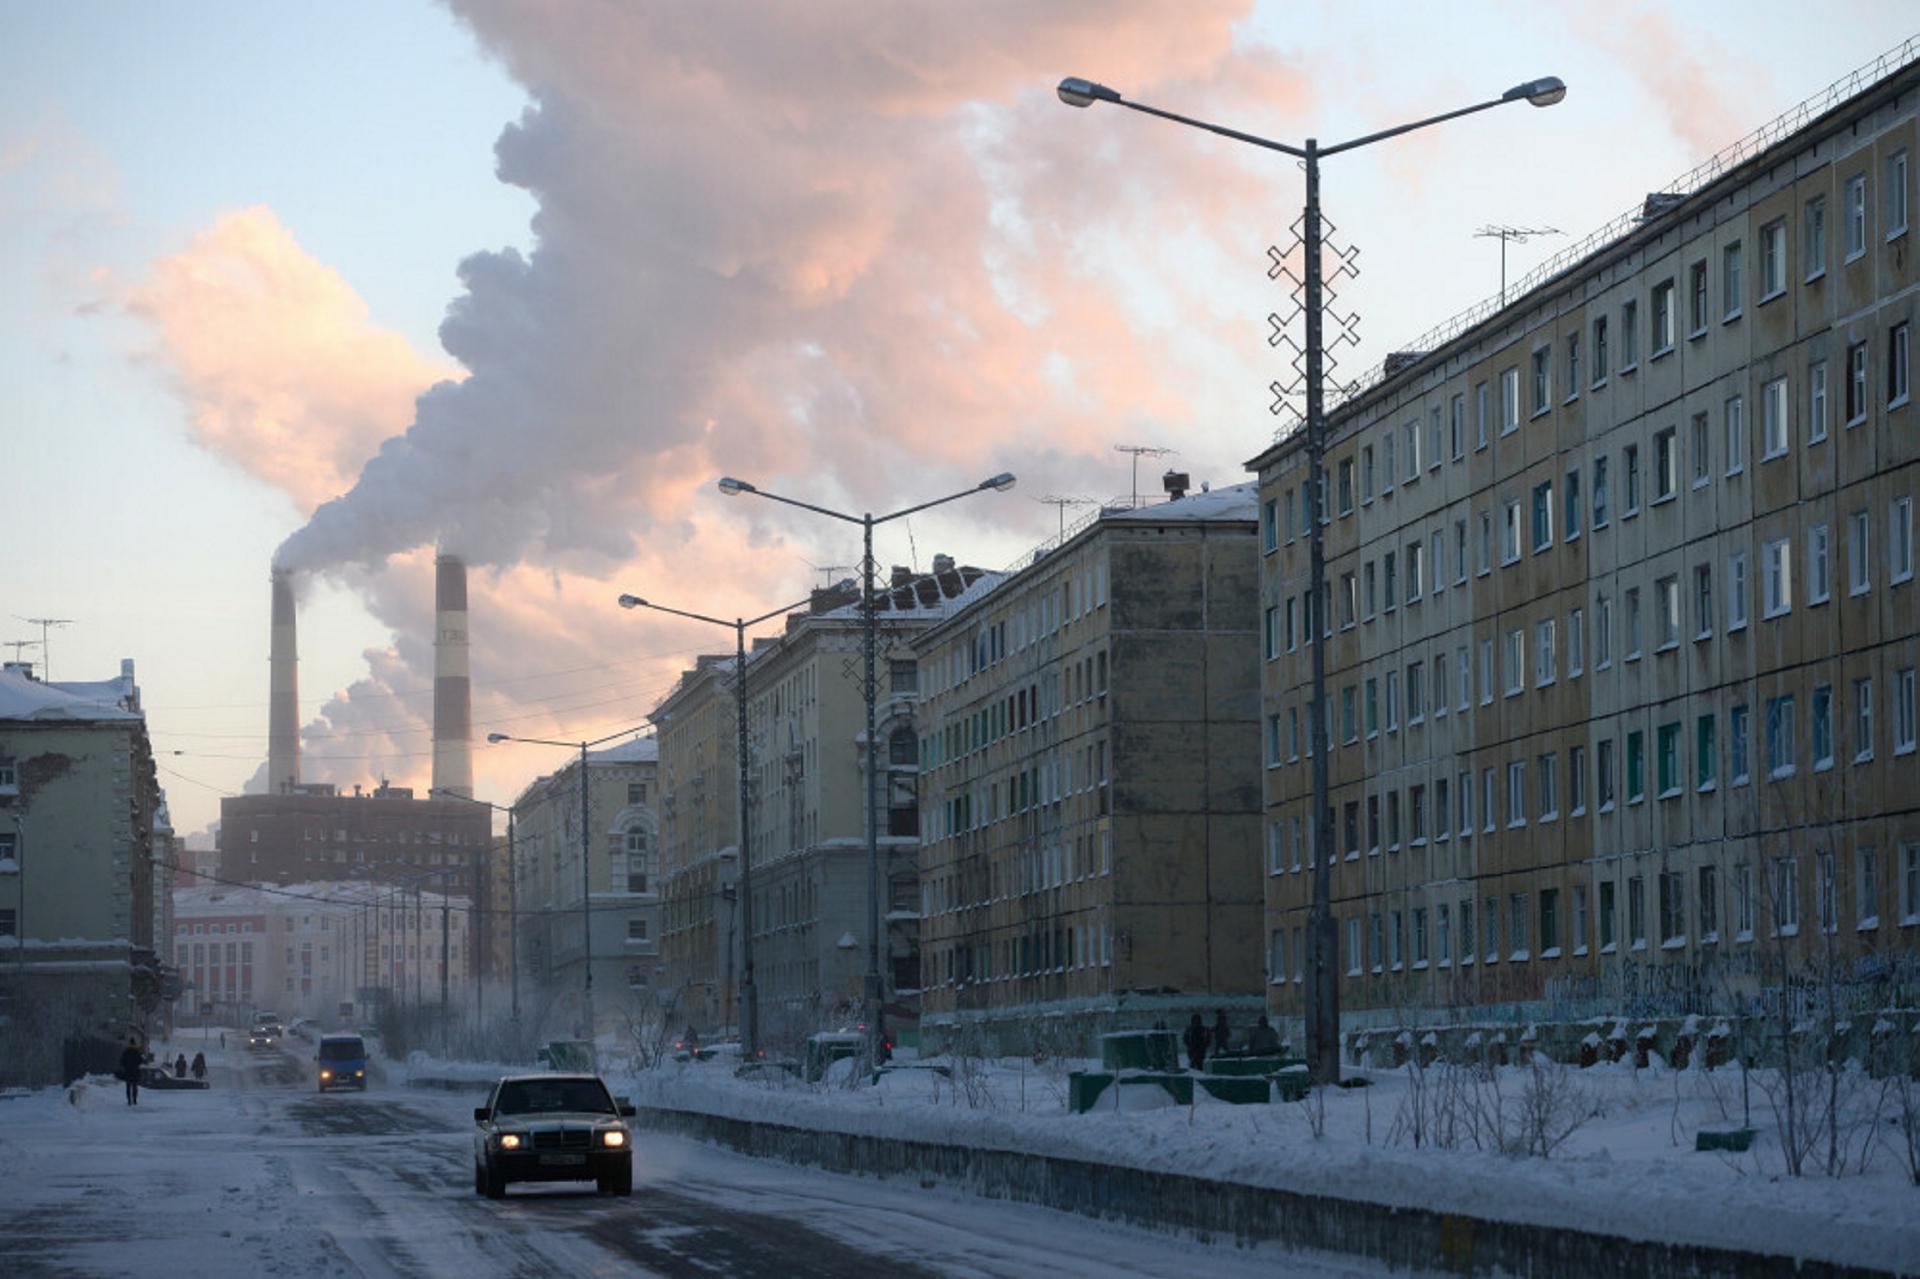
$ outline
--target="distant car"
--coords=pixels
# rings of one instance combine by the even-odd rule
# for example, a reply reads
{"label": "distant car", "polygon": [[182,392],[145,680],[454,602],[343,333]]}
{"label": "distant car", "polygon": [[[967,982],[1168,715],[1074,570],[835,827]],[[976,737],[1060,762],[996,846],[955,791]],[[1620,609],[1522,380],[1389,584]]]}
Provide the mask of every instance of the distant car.
{"label": "distant car", "polygon": [[275,1037],[264,1027],[256,1026],[248,1035],[248,1048],[258,1050],[273,1048]]}
{"label": "distant car", "polygon": [[316,1056],[318,1091],[323,1092],[336,1087],[355,1088],[365,1091],[367,1056],[364,1042],[358,1034],[323,1035],[319,1043]]}
{"label": "distant car", "polygon": [[632,1132],[624,1120],[637,1112],[624,1098],[615,1098],[596,1074],[539,1074],[503,1077],[490,1092],[486,1105],[475,1108],[474,1167],[475,1193],[500,1199],[511,1182],[595,1181],[600,1194],[630,1195],[632,1187]]}

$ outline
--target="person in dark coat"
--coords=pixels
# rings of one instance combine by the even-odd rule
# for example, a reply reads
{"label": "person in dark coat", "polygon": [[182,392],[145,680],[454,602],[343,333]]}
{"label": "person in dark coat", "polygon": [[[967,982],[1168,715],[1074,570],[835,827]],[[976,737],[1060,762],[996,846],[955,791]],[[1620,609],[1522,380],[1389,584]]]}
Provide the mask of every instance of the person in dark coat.
{"label": "person in dark coat", "polygon": [[187,1071],[187,1061],[183,1052],[176,1057],[174,1065],[174,1073],[176,1078],[185,1078]]}
{"label": "person in dark coat", "polygon": [[1230,1051],[1232,1042],[1232,1033],[1225,1010],[1217,1010],[1216,1019],[1212,1028],[1212,1051],[1216,1055]]}
{"label": "person in dark coat", "polygon": [[136,1105],[143,1055],[136,1040],[130,1039],[119,1057],[119,1073],[125,1084],[127,1105]]}
{"label": "person in dark coat", "polygon": [[197,1052],[191,1066],[191,1071],[195,1080],[204,1080],[207,1070],[203,1052]]}
{"label": "person in dark coat", "polygon": [[1262,1014],[1258,1019],[1257,1025],[1249,1032],[1248,1049],[1258,1052],[1274,1052],[1280,1048],[1280,1039],[1277,1032],[1270,1024],[1266,1015]]}
{"label": "person in dark coat", "polygon": [[1209,1042],[1208,1032],[1202,1022],[1200,1014],[1196,1012],[1192,1016],[1183,1038],[1191,1069],[1198,1072],[1202,1069]]}

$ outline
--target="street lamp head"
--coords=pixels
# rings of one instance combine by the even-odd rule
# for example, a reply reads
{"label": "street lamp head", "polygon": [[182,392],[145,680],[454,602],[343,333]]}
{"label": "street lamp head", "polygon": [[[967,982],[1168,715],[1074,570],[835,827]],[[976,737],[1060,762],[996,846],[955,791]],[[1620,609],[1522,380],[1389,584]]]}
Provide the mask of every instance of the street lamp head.
{"label": "street lamp head", "polygon": [[1059,83],[1056,92],[1062,102],[1073,107],[1087,108],[1097,101],[1121,102],[1121,95],[1107,86],[1078,77],[1067,77]]}
{"label": "street lamp head", "polygon": [[486,740],[490,743],[499,743],[509,740],[508,735],[501,733],[495,732],[488,734]]}
{"label": "street lamp head", "polygon": [[733,477],[723,477],[718,482],[718,488],[724,494],[731,496],[743,493],[753,493],[757,491],[753,485]]}
{"label": "street lamp head", "polygon": [[982,490],[990,489],[1002,492],[1012,489],[1016,483],[1016,478],[1011,472],[1002,472],[980,483],[977,487]]}
{"label": "street lamp head", "polygon": [[1502,101],[1513,101],[1523,98],[1536,107],[1546,107],[1559,103],[1566,95],[1566,85],[1559,77],[1545,77],[1514,86],[1502,95]]}
{"label": "street lamp head", "polygon": [[630,609],[647,606],[647,601],[632,594],[621,594],[618,599],[619,606],[625,609]]}

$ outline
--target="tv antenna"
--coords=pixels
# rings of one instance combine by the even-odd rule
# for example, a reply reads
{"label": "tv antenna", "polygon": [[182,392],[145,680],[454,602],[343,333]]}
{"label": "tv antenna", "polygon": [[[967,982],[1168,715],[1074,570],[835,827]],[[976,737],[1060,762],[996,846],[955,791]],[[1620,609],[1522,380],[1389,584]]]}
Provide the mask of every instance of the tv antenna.
{"label": "tv antenna", "polygon": [[1528,228],[1489,224],[1473,232],[1475,238],[1497,238],[1501,244],[1500,306],[1505,306],[1507,284],[1506,263],[1506,247],[1508,242],[1523,243],[1534,237],[1563,234],[1557,228],[1547,227]]}
{"label": "tv antenna", "polygon": [[17,619],[42,628],[42,637],[39,642],[42,649],[43,680],[50,680],[50,651],[47,640],[48,633],[51,627],[70,625],[73,619],[52,618],[48,617],[32,618],[16,615]]}
{"label": "tv antenna", "polygon": [[41,645],[44,641],[29,639],[2,641],[0,644],[14,649],[13,660],[20,660],[22,650],[26,647]]}
{"label": "tv antenna", "polygon": [[1139,507],[1137,476],[1139,459],[1143,456],[1165,456],[1174,454],[1176,450],[1162,447],[1116,444],[1113,450],[1132,455],[1132,492],[1131,503],[1134,508]]}
{"label": "tv antenna", "polygon": [[801,557],[801,561],[812,571],[824,575],[820,589],[830,589],[849,579],[847,575],[851,574],[856,566],[828,565],[815,565]]}
{"label": "tv antenna", "polygon": [[1034,498],[1038,502],[1055,506],[1059,513],[1059,535],[1064,541],[1064,513],[1066,508],[1072,506],[1097,504],[1096,499],[1082,497],[1047,495]]}

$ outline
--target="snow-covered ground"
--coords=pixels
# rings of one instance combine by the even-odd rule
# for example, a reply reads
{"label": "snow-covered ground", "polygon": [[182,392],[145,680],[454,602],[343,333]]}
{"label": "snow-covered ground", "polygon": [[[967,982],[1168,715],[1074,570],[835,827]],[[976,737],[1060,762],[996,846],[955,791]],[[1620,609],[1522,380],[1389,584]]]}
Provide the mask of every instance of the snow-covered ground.
{"label": "snow-covered ground", "polygon": [[[947,1190],[840,1176],[745,1157],[677,1139],[646,1135],[638,1147],[632,1199],[605,1199],[569,1186],[515,1187],[505,1202],[475,1196],[470,1173],[471,1095],[406,1086],[407,1068],[383,1065],[366,1093],[314,1094],[309,1045],[293,1039],[280,1051],[252,1054],[232,1032],[225,1051],[196,1035],[155,1049],[166,1056],[206,1051],[213,1085],[207,1092],[142,1090],[140,1106],[126,1107],[119,1082],[107,1079],[0,1100],[0,1273],[7,1275],[129,1275],[221,1279],[226,1276],[485,1276],[547,1274],[838,1276],[880,1272],[897,1279],[939,1275],[974,1277],[1174,1276],[1375,1275],[1377,1268],[1265,1249],[1218,1247]],[[505,1068],[467,1065],[482,1080]]]}
{"label": "snow-covered ground", "polygon": [[[1568,1226],[1638,1238],[1701,1243],[1920,1274],[1920,1193],[1892,1147],[1891,1115],[1870,1116],[1879,1083],[1855,1076],[1850,1082],[1860,1107],[1847,1176],[1786,1176],[1771,1107],[1757,1071],[1750,1091],[1751,1119],[1760,1134],[1748,1155],[1695,1153],[1696,1130],[1739,1128],[1744,1115],[1740,1072],[1606,1066],[1558,1072],[1562,1122],[1579,1122],[1547,1159],[1498,1153],[1484,1121],[1475,1140],[1465,1125],[1466,1099],[1455,1096],[1453,1146],[1434,1145],[1442,1104],[1437,1072],[1428,1072],[1420,1146],[1412,1144],[1413,1093],[1406,1070],[1366,1072],[1372,1087],[1325,1090],[1319,1135],[1314,1102],[1231,1107],[1198,1093],[1193,1107],[1154,1104],[1158,1090],[1128,1089],[1125,1109],[1112,1091],[1091,1114],[1067,1112],[1065,1069],[1009,1060],[979,1064],[972,1080],[949,1081],[927,1072],[897,1071],[875,1086],[847,1087],[845,1062],[828,1081],[814,1086],[772,1077],[740,1081],[721,1063],[684,1063],[626,1075],[620,1084],[639,1102],[773,1122],[1061,1156],[1520,1221]],[[1506,1111],[1512,1115],[1532,1076],[1526,1068],[1508,1067],[1496,1072]],[[1481,1115],[1492,1105],[1492,1080],[1482,1080]],[[1825,1167],[1824,1139],[1807,1167]],[[1866,1172],[1854,1171],[1865,1148]]]}

